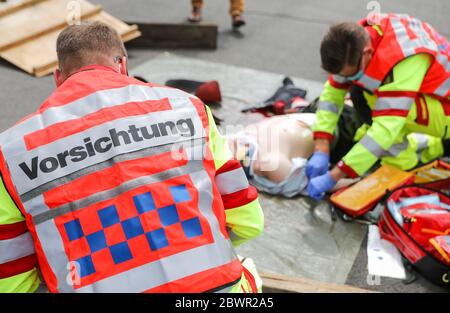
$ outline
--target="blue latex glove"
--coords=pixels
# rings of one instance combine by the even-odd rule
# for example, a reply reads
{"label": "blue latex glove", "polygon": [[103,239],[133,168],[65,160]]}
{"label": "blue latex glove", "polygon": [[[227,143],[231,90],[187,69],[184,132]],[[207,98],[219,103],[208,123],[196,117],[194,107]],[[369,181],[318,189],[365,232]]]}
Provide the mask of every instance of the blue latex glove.
{"label": "blue latex glove", "polygon": [[328,170],[329,160],[329,154],[317,151],[312,156],[309,160],[306,167],[306,174],[309,179],[325,174]]}
{"label": "blue latex glove", "polygon": [[326,192],[330,190],[335,186],[337,182],[330,176],[330,171],[325,174],[317,177],[312,178],[309,182],[308,186],[307,187],[307,191],[310,197],[315,199],[318,200],[322,199],[325,193]]}

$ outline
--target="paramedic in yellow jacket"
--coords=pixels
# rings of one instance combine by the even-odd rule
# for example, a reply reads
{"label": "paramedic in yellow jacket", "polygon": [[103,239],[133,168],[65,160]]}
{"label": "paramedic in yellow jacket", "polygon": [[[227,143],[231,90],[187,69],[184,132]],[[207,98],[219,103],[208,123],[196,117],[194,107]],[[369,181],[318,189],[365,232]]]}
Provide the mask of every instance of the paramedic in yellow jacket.
{"label": "paramedic in yellow jacket", "polygon": [[[407,15],[385,14],[372,16],[357,23],[345,22],[332,26],[322,41],[321,48],[322,67],[331,74],[321,94],[317,120],[313,128],[315,141],[315,152],[306,166],[309,179],[308,194],[318,200],[342,178],[362,176],[379,160],[402,169],[409,169],[417,165],[419,161],[426,162],[449,153],[448,142],[450,135],[450,102],[449,98],[450,80],[450,49],[448,41],[428,24]],[[346,93],[352,91],[352,99],[358,112],[368,115],[366,126],[359,131],[359,141],[354,146],[331,171],[328,171],[329,161],[329,144],[335,130],[336,123],[343,107]],[[407,141],[406,134],[414,133],[413,140]],[[425,147],[420,154],[415,153]]]}
{"label": "paramedic in yellow jacket", "polygon": [[39,289],[41,276],[50,292],[261,292],[261,283],[251,259],[240,259],[232,248],[259,235],[263,231],[264,220],[256,189],[249,185],[239,161],[233,157],[224,138],[218,132],[210,111],[198,98],[176,89],[144,83],[127,75],[126,51],[117,32],[101,22],[88,22],[68,27],[58,36],[57,49],[60,69],[55,73],[56,89],[36,112],[0,134],[0,292],[33,292]]}

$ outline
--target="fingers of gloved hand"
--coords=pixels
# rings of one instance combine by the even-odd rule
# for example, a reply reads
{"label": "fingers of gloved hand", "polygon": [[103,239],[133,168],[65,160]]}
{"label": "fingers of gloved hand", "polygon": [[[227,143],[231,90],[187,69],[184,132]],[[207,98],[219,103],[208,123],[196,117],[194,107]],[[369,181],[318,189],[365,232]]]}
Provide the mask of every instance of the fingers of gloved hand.
{"label": "fingers of gloved hand", "polygon": [[317,200],[321,200],[323,198],[324,194],[324,193],[317,190],[313,184],[309,183],[307,187],[307,191],[309,196],[314,199]]}
{"label": "fingers of gloved hand", "polygon": [[305,170],[307,177],[311,179],[312,178],[325,174],[328,170],[329,156],[328,154],[321,152],[317,151],[319,152],[315,152],[308,162]]}
{"label": "fingers of gloved hand", "polygon": [[312,178],[309,182],[307,189],[308,194],[313,198],[317,200],[322,198],[326,192],[330,190],[335,186],[336,182],[331,176],[329,172],[325,174],[317,177]]}

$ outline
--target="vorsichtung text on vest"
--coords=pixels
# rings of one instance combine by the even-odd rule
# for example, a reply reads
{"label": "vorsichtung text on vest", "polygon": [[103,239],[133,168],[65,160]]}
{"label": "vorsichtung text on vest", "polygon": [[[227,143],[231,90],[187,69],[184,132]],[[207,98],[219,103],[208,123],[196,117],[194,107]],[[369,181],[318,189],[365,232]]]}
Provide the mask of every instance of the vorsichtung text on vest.
{"label": "vorsichtung text on vest", "polygon": [[67,175],[78,170],[107,160],[117,155],[157,146],[204,137],[202,124],[195,112],[184,110],[175,110],[177,111],[158,112],[145,116],[139,116],[104,124],[56,141],[35,149],[15,158],[16,167],[9,164],[13,177],[20,177],[21,182],[17,186],[26,186],[22,192],[28,191],[54,179]]}

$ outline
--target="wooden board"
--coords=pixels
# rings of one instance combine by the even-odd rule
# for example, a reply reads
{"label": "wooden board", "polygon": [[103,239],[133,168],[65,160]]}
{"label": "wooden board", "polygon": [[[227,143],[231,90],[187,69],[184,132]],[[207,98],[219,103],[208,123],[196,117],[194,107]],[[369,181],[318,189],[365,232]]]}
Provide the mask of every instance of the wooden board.
{"label": "wooden board", "polygon": [[[71,0],[49,0],[42,1],[32,6],[26,7],[12,14],[9,14],[0,18],[0,52],[17,45],[34,39],[58,29],[63,29],[66,25],[67,5]],[[84,20],[93,15],[101,12],[101,7],[93,5],[85,1],[80,1],[81,19]]]}
{"label": "wooden board", "polygon": [[137,24],[143,36],[129,44],[134,47],[171,49],[175,48],[189,48],[212,49],[216,49],[217,45],[218,29],[217,25],[211,24],[178,24],[156,23],[150,23],[128,22],[130,24]]}
{"label": "wooden board", "polygon": [[[27,72],[38,77],[41,77],[51,73],[57,67],[56,44],[56,40],[60,32],[67,26],[66,17],[66,8],[70,0],[41,0],[31,5],[22,7],[9,14],[0,17],[0,56],[6,60]],[[116,29],[125,42],[141,36],[136,25],[129,25],[101,10],[101,7],[93,5],[86,1],[80,0],[81,16],[81,20],[92,20],[101,21]],[[0,15],[4,11],[0,11]]]}
{"label": "wooden board", "polygon": [[289,293],[373,293],[374,291],[359,288],[347,285],[343,285],[314,281],[309,279],[297,277],[293,277],[270,273],[259,273],[263,281],[263,292],[274,293],[286,292]]}
{"label": "wooden board", "polygon": [[[0,17],[13,13],[24,8],[35,4],[40,2],[47,1],[45,0],[23,0],[19,2],[9,3],[2,4],[0,8]],[[7,0],[3,0],[4,3]]]}

